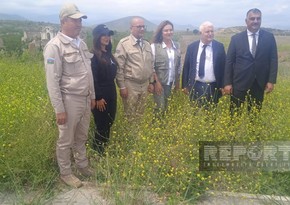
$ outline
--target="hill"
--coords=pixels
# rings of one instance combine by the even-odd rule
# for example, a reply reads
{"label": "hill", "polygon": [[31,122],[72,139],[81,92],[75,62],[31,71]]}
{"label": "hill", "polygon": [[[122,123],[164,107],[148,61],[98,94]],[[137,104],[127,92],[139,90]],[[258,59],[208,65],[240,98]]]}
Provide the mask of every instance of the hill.
{"label": "hill", "polygon": [[51,26],[57,28],[60,26],[57,24],[42,22],[37,22],[26,20],[1,20],[0,18],[0,36],[3,35],[9,34],[12,31],[16,31],[22,33],[24,32],[22,31],[39,32],[40,32],[43,27],[47,26]]}
{"label": "hill", "polygon": [[[111,21],[105,23],[110,29],[120,31],[122,32],[130,30],[129,29],[129,27],[131,19],[134,16],[130,16],[126,17]],[[144,18],[145,22],[145,24],[147,27],[147,31],[155,31],[157,27],[160,22],[153,22]],[[174,24],[174,27],[176,31],[180,31],[193,30],[194,27],[191,25],[182,25]]]}
{"label": "hill", "polygon": [[[130,16],[126,17],[111,21],[103,23],[105,24],[112,30],[120,31],[121,32],[125,32],[130,30],[130,22],[133,16]],[[154,31],[156,29],[157,25],[153,23],[146,19],[143,20],[146,22],[144,22],[147,27],[147,30],[150,31]],[[93,27],[96,26],[95,24]]]}
{"label": "hill", "polygon": [[[36,16],[24,17],[17,15],[13,15],[0,13],[0,20],[5,21],[9,20],[14,21],[24,21],[41,22],[45,22],[55,24],[59,24],[59,22],[58,15],[48,15]],[[129,30],[130,21],[133,16],[128,16],[122,18],[110,21],[104,22],[99,22],[98,24],[103,23],[107,25],[110,29],[122,32],[130,31]],[[152,21],[147,19],[145,19],[145,25],[147,25],[147,30],[150,31],[154,31],[157,27],[157,26],[160,22],[156,21]],[[175,29],[176,31],[180,31],[193,30],[193,26],[191,25],[182,25],[174,24]],[[97,24],[93,23],[93,24],[87,21],[83,21],[83,26],[88,27],[95,27]]]}
{"label": "hill", "polygon": [[[50,23],[42,21],[30,21],[24,18],[19,17],[13,15],[8,15],[10,19],[14,16],[14,17],[22,20],[1,20],[1,18],[5,16],[0,14],[0,37],[8,34],[12,32],[23,33],[24,31],[35,32],[40,32],[43,27],[47,26],[51,26],[58,30],[60,25],[55,23]],[[132,16],[121,18],[113,21],[105,22],[106,25],[112,30],[120,32],[127,32],[131,29],[129,27]],[[232,35],[236,33],[241,32],[247,28],[244,26],[238,26],[234,27],[222,28],[217,28],[216,34],[227,35]],[[269,28],[262,28],[276,35],[290,35],[290,30],[285,30]],[[175,25],[175,31],[187,31],[191,34],[194,29],[190,25],[181,27],[179,25]],[[145,25],[147,25],[147,31],[155,31],[157,27],[157,24],[153,23],[145,18]],[[91,33],[91,30],[97,25],[93,25],[88,26],[84,25],[83,30],[84,33]]]}
{"label": "hill", "polygon": [[[3,22],[8,21],[12,21],[12,24],[14,24],[13,21],[17,21],[21,23],[23,21],[27,23],[28,21],[31,24],[35,23],[37,25],[40,23],[49,25],[50,24],[59,25],[58,15],[45,15],[34,17],[32,16],[28,18],[18,15],[12,14],[8,14],[0,13],[0,19],[1,23],[0,28],[3,27]],[[133,16],[129,16],[106,22],[102,22],[107,25],[110,29],[121,32],[126,32],[130,30],[130,21]],[[234,34],[246,29],[245,26],[235,26],[237,27],[222,28],[218,28],[216,32],[222,34]],[[175,31],[192,31],[198,28],[191,25],[180,25],[174,23]],[[148,31],[155,31],[155,30],[160,22],[156,21],[152,21],[144,18],[146,27]],[[270,28],[262,28],[276,35],[290,35],[290,31],[286,30]],[[83,26],[89,28],[89,29],[93,28],[98,24],[91,24],[87,21],[83,21]]]}
{"label": "hill", "polygon": [[8,14],[0,13],[0,20],[14,20],[23,21],[27,20],[27,19],[21,16],[17,15],[12,15]]}
{"label": "hill", "polygon": [[[246,30],[246,27],[244,26],[235,26],[237,27],[221,28],[217,29],[216,33],[223,34],[235,34],[240,32]],[[290,31],[288,30],[275,29],[271,28],[266,28],[262,27],[262,29],[263,29],[274,34],[275,35],[290,35]]]}

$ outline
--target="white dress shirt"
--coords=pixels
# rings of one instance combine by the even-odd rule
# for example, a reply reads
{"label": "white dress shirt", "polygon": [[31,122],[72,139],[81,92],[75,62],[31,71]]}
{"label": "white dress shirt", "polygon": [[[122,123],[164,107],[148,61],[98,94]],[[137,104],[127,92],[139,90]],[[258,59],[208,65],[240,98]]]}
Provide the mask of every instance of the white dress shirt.
{"label": "white dress shirt", "polygon": [[212,41],[211,43],[207,45],[206,50],[205,68],[205,76],[202,78],[201,79],[198,75],[199,69],[199,63],[201,52],[202,54],[203,46],[204,45],[200,40],[199,47],[197,55],[196,72],[195,80],[198,81],[207,83],[211,83],[216,81],[215,74],[214,75],[213,60],[213,56]]}
{"label": "white dress shirt", "polygon": [[[166,51],[168,56],[169,64],[169,74],[168,83],[167,81],[166,85],[170,85],[170,83],[173,83],[175,79],[175,75],[174,60],[175,56],[174,55],[174,49],[176,49],[176,47],[174,43],[173,42],[172,40],[172,47],[170,48],[169,49],[163,41],[162,44],[162,48],[167,50]],[[155,45],[153,44],[151,44],[151,47],[154,58],[155,60]]]}
{"label": "white dress shirt", "polygon": [[[249,50],[252,51],[252,47],[253,33],[248,30],[247,29],[248,40],[249,46]],[[256,41],[256,45],[258,45],[259,31],[259,29],[255,34]]]}

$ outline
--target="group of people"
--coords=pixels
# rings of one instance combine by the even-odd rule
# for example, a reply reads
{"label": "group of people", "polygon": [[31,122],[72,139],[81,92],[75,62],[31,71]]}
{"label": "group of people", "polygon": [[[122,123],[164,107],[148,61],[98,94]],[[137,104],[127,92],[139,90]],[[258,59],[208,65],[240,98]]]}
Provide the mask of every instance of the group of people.
{"label": "group of people", "polygon": [[242,103],[248,101],[248,112],[254,106],[260,111],[264,96],[264,92],[268,93],[272,91],[276,82],[278,66],[278,59],[276,42],[274,36],[270,33],[260,28],[262,17],[262,12],[258,9],[254,8],[247,12],[245,21],[247,26],[247,30],[232,36],[226,55],[223,44],[214,40],[214,28],[211,22],[204,22],[200,27],[200,40],[192,43],[188,46],[183,67],[182,82],[182,87],[185,93],[189,94],[191,99],[196,100],[199,105],[207,105],[206,102],[212,102],[216,104],[221,96],[226,94],[230,95],[231,105],[230,109],[232,114],[241,107]]}
{"label": "group of people", "polygon": [[[91,53],[87,46],[79,36],[82,25],[82,19],[88,18],[73,4],[65,4],[60,12],[61,31],[44,48],[44,59],[48,92],[56,115],[56,121],[59,131],[59,136],[56,147],[56,156],[60,171],[60,178],[67,184],[73,187],[82,187],[82,181],[72,172],[71,163],[71,154],[73,153],[75,164],[79,173],[86,177],[92,176],[94,172],[90,167],[86,153],[86,144],[90,122],[90,113],[93,113],[96,129],[95,136],[93,140],[93,149],[102,154],[109,139],[111,127],[115,119],[117,104],[116,80],[123,103],[125,117],[129,120],[133,121],[143,114],[145,107],[148,92],[152,92],[156,106],[155,113],[158,118],[164,116],[173,87],[178,89],[180,84],[180,76],[182,68],[180,46],[177,42],[173,41],[174,24],[167,20],[160,23],[155,33],[151,44],[143,38],[146,28],[144,21],[141,17],[133,17],[130,24],[131,34],[120,40],[113,56],[111,38],[114,32],[101,23],[93,29],[93,48]],[[233,36],[226,55],[223,44],[214,39],[214,25],[209,22],[202,23],[200,27],[200,40],[194,42],[188,46],[183,66],[182,77],[182,90],[201,107],[209,103],[216,104],[221,96],[225,94],[231,94],[232,108],[239,107],[247,98],[251,106],[254,101],[256,106],[261,107],[263,101],[264,91],[271,92],[276,81],[277,71],[277,50],[274,35],[261,29],[261,11],[257,9],[250,9],[246,16],[247,30]]]}

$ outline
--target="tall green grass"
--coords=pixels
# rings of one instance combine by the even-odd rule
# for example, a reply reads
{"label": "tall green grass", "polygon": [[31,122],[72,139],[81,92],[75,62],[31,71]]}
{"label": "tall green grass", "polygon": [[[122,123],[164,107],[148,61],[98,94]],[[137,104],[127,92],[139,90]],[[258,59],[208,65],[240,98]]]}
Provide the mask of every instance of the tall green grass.
{"label": "tall green grass", "polygon": [[45,82],[43,66],[41,59],[38,55],[29,55],[25,52],[21,57],[13,56],[1,56],[0,67],[1,72],[0,79],[0,111],[1,115],[0,122],[0,185],[0,191],[7,191],[11,190],[17,193],[21,198],[23,191],[28,188],[26,187],[47,190],[43,193],[47,193],[49,189],[54,186],[57,174],[53,149],[55,140],[57,136],[56,128],[54,124],[52,109],[49,102],[45,86]]}
{"label": "tall green grass", "polygon": [[[254,141],[258,138],[264,140],[289,140],[290,132],[290,95],[289,58],[290,48],[289,44],[280,44],[281,41],[288,42],[285,38],[277,38],[279,49],[279,73],[278,82],[273,93],[266,95],[262,111],[254,121],[250,117],[245,110],[241,115],[231,119],[229,112],[229,96],[224,96],[221,100],[218,107],[207,111],[198,109],[181,91],[174,92],[170,100],[168,111],[163,120],[154,120],[152,95],[148,99],[146,112],[141,120],[131,123],[124,120],[121,100],[118,97],[118,108],[117,117],[112,129],[112,135],[104,157],[100,158],[90,147],[90,143],[94,128],[93,122],[89,133],[88,153],[92,167],[96,169],[96,179],[91,180],[102,187],[103,195],[118,204],[148,204],[152,202],[146,193],[154,193],[154,200],[165,201],[169,204],[186,203],[193,203],[207,190],[219,190],[254,193],[285,195],[289,195],[290,176],[289,172],[199,172],[198,167],[198,142],[202,140],[214,140],[229,141],[234,139],[242,141],[247,140]],[[51,196],[58,187],[58,169],[55,158],[55,144],[58,134],[53,111],[48,98],[45,82],[44,70],[41,55],[31,55],[25,52],[21,57],[1,56],[0,67],[0,143],[0,191],[13,191],[19,194],[20,202],[26,190],[41,190],[34,200],[36,204],[44,198]]]}

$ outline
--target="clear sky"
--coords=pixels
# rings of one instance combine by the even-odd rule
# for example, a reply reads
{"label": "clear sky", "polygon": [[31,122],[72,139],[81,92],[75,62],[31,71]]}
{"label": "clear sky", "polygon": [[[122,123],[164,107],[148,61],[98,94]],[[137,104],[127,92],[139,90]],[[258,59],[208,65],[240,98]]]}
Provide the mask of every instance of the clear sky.
{"label": "clear sky", "polygon": [[[80,11],[88,15],[88,22],[94,24],[106,22],[128,16],[141,16],[152,22],[157,23],[163,20],[167,19],[173,22],[174,24],[198,26],[204,21],[211,21],[217,27],[245,26],[245,16],[247,11],[252,8],[258,8],[263,12],[262,21],[262,26],[275,28],[290,29],[290,0],[75,0],[70,2],[74,3],[79,7]],[[11,14],[16,14],[24,17],[39,16],[50,16],[55,15],[57,18],[61,5],[69,1],[65,0],[1,0],[0,5],[0,13]]]}

